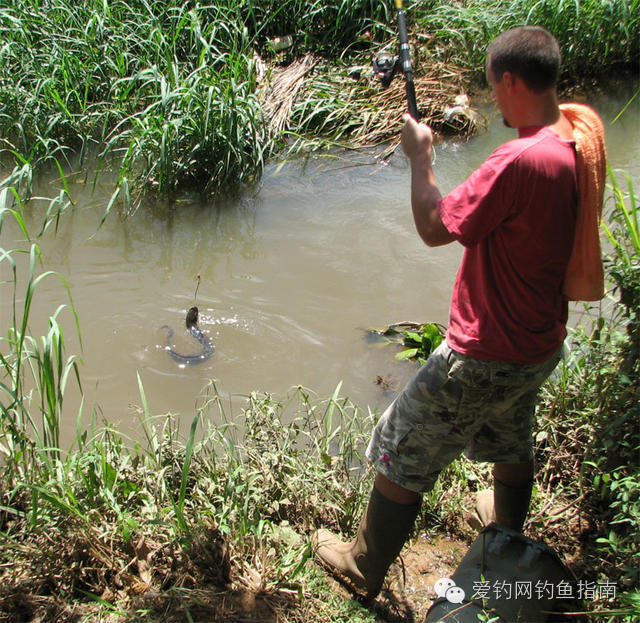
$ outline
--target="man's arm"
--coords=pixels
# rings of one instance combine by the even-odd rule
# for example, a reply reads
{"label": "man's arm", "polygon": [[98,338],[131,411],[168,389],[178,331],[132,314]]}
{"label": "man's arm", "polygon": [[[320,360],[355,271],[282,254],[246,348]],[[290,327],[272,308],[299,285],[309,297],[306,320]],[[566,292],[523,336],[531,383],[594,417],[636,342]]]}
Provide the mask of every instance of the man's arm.
{"label": "man's arm", "polygon": [[433,135],[431,130],[426,124],[420,124],[408,115],[405,115],[405,123],[402,133],[402,147],[411,164],[411,200],[414,219],[417,231],[425,243],[429,246],[439,246],[452,242],[455,238],[446,228],[440,218],[437,208],[441,195],[437,187],[431,163]]}

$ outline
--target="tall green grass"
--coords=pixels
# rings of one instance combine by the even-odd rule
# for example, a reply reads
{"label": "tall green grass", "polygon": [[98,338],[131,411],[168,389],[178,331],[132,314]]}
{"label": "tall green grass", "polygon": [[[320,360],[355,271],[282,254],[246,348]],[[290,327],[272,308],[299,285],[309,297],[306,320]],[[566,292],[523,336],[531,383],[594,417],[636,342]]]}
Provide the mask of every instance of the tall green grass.
{"label": "tall green grass", "polygon": [[562,80],[567,84],[594,79],[617,67],[638,67],[640,55],[640,2],[636,0],[517,0],[466,0],[462,2],[428,5],[416,2],[412,12],[416,30],[436,57],[444,57],[474,71],[478,82],[484,83],[484,57],[487,44],[502,31],[515,26],[535,24],[548,28],[559,41],[563,56]]}
{"label": "tall green grass", "polygon": [[[638,242],[638,201],[630,178],[620,185],[621,174],[609,171],[611,191],[606,204],[603,225],[611,243],[606,262],[606,272],[610,281],[610,296],[615,304],[611,316],[598,318],[592,328],[579,328],[572,337],[573,346],[569,358],[559,366],[556,378],[547,385],[540,417],[540,429],[538,433],[538,461],[541,466],[536,501],[541,536],[557,534],[559,551],[574,551],[579,545],[581,553],[580,575],[597,580],[608,580],[617,584],[619,603],[623,606],[618,615],[602,616],[607,621],[633,621],[640,613],[640,577],[639,573],[640,515],[640,431],[639,426],[640,365],[638,357],[638,338],[640,322],[640,246]],[[585,531],[585,542],[577,543],[573,534],[581,524]],[[593,608],[603,610],[605,615],[612,603],[598,603]]]}
{"label": "tall green grass", "polygon": [[281,3],[229,1],[210,4],[156,0],[72,3],[67,0],[48,2],[9,2],[0,9],[0,83],[0,126],[4,153],[16,160],[16,166],[38,166],[52,158],[64,163],[73,151],[85,155],[99,151],[101,166],[120,158],[120,187],[125,179],[132,189],[170,193],[179,188],[195,187],[206,192],[227,191],[259,179],[265,161],[275,148],[262,119],[255,56],[273,57],[268,41],[272,36],[293,35],[296,53],[317,52],[339,55],[357,39],[357,34],[388,15],[385,3],[362,1],[337,4],[291,1]]}
{"label": "tall green grass", "polygon": [[252,50],[246,31],[228,6],[207,6],[159,2],[83,3],[79,6],[60,0],[44,5],[20,2],[0,10],[0,35],[6,43],[0,53],[4,88],[0,100],[0,124],[6,153],[32,167],[53,158],[64,162],[71,150],[84,155],[98,150],[103,165],[116,156],[121,162],[120,181],[129,180],[131,187],[168,193],[177,188],[195,185],[206,190],[226,189],[258,178],[269,146],[263,134],[256,89]]}
{"label": "tall green grass", "polygon": [[611,225],[604,224],[605,231],[614,251],[614,256],[608,260],[611,264],[609,272],[613,278],[620,293],[620,299],[628,315],[627,331],[630,341],[628,352],[628,359],[631,364],[640,357],[640,208],[638,204],[638,199],[634,192],[633,182],[630,176],[626,175],[626,190],[618,184],[614,173],[610,170],[610,176],[612,180],[612,199],[615,206],[611,214]]}
{"label": "tall green grass", "polygon": [[[64,332],[60,323],[60,315],[70,311],[79,335],[79,326],[68,284],[62,275],[42,269],[39,245],[32,241],[27,249],[0,249],[0,263],[9,277],[2,285],[5,310],[10,320],[5,334],[0,335],[0,406],[0,450],[20,475],[27,475],[31,469],[39,470],[43,465],[50,467],[58,454],[60,445],[60,428],[65,390],[70,378],[80,383],[77,356],[66,354]],[[44,279],[58,278],[66,291],[69,302],[58,307],[49,317],[47,333],[39,338],[32,337],[29,330],[30,316],[39,285]],[[24,218],[24,205],[17,192],[5,188],[0,194],[0,234],[10,218],[26,238],[30,240]],[[42,228],[43,232],[51,222],[53,211],[57,219],[64,207],[57,199],[50,202]]]}
{"label": "tall green grass", "polygon": [[[262,76],[264,60],[269,71],[307,53],[324,57],[327,78],[319,80],[312,93],[302,93],[292,118],[296,149],[312,136],[347,142],[350,132],[367,125],[381,110],[371,109],[370,87],[330,76],[344,70],[345,63],[368,65],[373,50],[396,45],[395,12],[392,1],[345,0],[329,3],[316,0],[251,1],[233,0],[212,3],[147,0],[89,1],[75,4],[69,0],[9,0],[0,9],[0,151],[13,168],[12,181],[27,181],[32,171],[51,161],[82,167],[97,155],[100,169],[111,165],[119,169],[119,184],[113,199],[137,203],[139,191],[169,195],[185,187],[210,192],[228,192],[259,180],[265,161],[279,150],[288,137],[271,135],[262,111],[262,98],[268,97]],[[588,1],[474,0],[456,3],[408,3],[407,10],[415,35],[418,72],[434,58],[481,72],[485,44],[501,30],[515,24],[539,22],[548,27],[560,38],[566,59],[565,75],[572,80],[598,73],[620,64],[637,66],[640,22],[637,0]],[[275,36],[291,35],[293,46],[277,54],[268,42]]]}

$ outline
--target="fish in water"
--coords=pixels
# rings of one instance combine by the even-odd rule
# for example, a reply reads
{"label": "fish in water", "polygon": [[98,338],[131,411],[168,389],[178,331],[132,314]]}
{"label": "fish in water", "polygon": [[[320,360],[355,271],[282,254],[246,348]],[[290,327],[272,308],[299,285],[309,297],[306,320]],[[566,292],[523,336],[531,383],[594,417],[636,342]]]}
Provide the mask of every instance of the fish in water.
{"label": "fish in water", "polygon": [[214,351],[214,347],[209,337],[204,334],[198,326],[198,319],[199,313],[198,308],[194,306],[189,309],[186,316],[186,326],[187,330],[191,335],[202,347],[200,353],[191,355],[186,355],[179,353],[172,348],[171,342],[171,338],[174,334],[173,329],[166,325],[160,328],[167,329],[166,344],[165,349],[175,361],[182,365],[192,365],[204,362],[210,358]]}

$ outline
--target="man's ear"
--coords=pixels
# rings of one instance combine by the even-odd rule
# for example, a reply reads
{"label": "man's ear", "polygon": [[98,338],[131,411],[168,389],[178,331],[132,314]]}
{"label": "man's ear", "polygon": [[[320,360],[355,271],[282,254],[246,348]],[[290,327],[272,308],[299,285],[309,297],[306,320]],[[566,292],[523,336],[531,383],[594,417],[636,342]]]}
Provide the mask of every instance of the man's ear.
{"label": "man's ear", "polygon": [[501,81],[503,85],[507,90],[511,90],[516,84],[517,78],[513,73],[509,71],[504,71]]}

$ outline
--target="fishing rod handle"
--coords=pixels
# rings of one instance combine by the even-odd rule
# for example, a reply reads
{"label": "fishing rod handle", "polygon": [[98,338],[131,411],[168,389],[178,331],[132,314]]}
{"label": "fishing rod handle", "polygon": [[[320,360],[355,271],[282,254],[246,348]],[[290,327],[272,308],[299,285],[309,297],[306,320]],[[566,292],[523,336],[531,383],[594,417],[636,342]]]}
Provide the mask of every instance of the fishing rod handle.
{"label": "fishing rod handle", "polygon": [[408,111],[411,116],[417,121],[419,121],[419,114],[417,106],[416,96],[414,83],[412,79],[410,81],[406,78],[406,89],[408,104]]}

